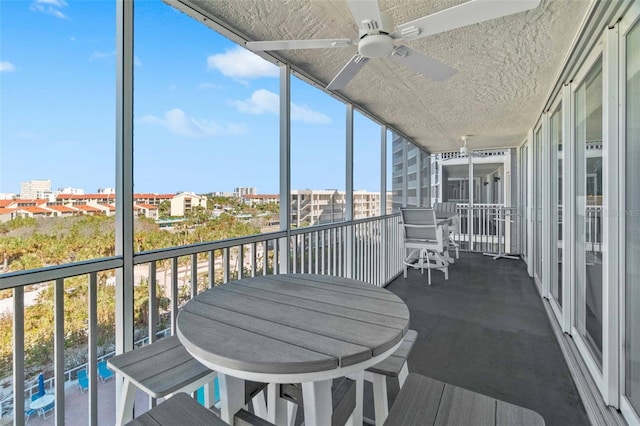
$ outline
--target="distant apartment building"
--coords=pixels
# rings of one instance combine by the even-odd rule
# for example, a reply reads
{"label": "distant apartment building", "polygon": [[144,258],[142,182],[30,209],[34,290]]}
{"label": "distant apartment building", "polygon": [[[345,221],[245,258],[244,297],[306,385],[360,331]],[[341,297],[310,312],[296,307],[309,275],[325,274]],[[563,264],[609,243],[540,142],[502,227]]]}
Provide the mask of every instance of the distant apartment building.
{"label": "distant apartment building", "polygon": [[207,204],[207,197],[198,195],[194,193],[190,192],[183,192],[175,195],[171,200],[171,216],[184,216],[188,213],[194,208],[199,206],[205,208],[206,208]]}
{"label": "distant apartment building", "polygon": [[[297,227],[304,226],[309,226],[327,223],[342,221],[346,219],[346,192],[335,190],[322,190],[306,189],[304,190],[295,190],[291,191],[292,224]],[[360,219],[380,215],[381,205],[380,193],[360,190],[353,192],[353,219]],[[388,201],[392,195],[389,192]]]}
{"label": "distant apartment building", "polygon": [[397,211],[402,207],[430,206],[430,188],[429,177],[430,155],[426,152],[409,142],[400,135],[393,134],[392,145],[392,169],[391,173],[392,183],[392,211]]}
{"label": "distant apartment building", "polygon": [[279,203],[279,194],[246,194],[241,197],[244,204],[248,205],[253,206],[272,203]]}
{"label": "distant apartment building", "polygon": [[10,200],[16,198],[16,194],[15,193],[3,192],[1,193],[0,194],[0,200]]}
{"label": "distant apartment building", "polygon": [[234,188],[234,196],[238,198],[241,198],[246,195],[256,195],[257,193],[257,188],[255,187],[236,187],[238,188]]}
{"label": "distant apartment building", "polygon": [[107,187],[105,188],[98,188],[97,193],[100,194],[115,194],[115,188]]}
{"label": "distant apartment building", "polygon": [[83,189],[70,187],[62,187],[64,188],[59,188],[56,195],[59,194],[67,194],[78,195],[82,195],[85,193]]}
{"label": "distant apartment building", "polygon": [[25,182],[21,182],[20,187],[20,198],[23,199],[48,198],[51,193],[51,180],[33,180]]}

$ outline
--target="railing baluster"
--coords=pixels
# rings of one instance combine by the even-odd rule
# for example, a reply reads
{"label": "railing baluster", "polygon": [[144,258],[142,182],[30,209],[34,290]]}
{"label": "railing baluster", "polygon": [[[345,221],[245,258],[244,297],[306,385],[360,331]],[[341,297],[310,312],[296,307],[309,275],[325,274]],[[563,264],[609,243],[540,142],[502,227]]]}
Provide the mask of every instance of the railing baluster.
{"label": "railing baluster", "polygon": [[215,250],[210,250],[208,253],[208,287],[212,289],[215,285]]}
{"label": "railing baluster", "polygon": [[[54,366],[55,388],[55,425],[63,425],[65,417],[65,403],[64,386],[65,382],[64,357],[64,351],[65,347],[64,342],[65,335],[64,330],[64,278],[59,278],[55,280],[54,295],[54,308],[55,314],[54,325],[55,329],[54,334]],[[94,375],[92,383],[97,383],[97,374]],[[95,366],[89,366],[90,372],[92,367],[96,373]]]}
{"label": "railing baluster", "polygon": [[175,335],[176,331],[176,320],[178,309],[178,258],[174,256],[171,260],[171,321],[171,325],[172,335]]}
{"label": "railing baluster", "polygon": [[[268,241],[266,240],[262,242],[263,263],[262,261],[262,275],[265,276],[267,275],[268,267],[268,261],[269,257],[268,248]],[[278,240],[273,240],[276,241]]]}
{"label": "railing baluster", "polygon": [[244,276],[244,246],[242,243],[239,247],[239,252],[237,256],[237,265],[238,273],[237,275],[238,279],[242,279]]}
{"label": "railing baluster", "polygon": [[191,293],[190,297],[192,298],[196,296],[198,292],[198,260],[197,258],[198,254],[192,254],[191,257]]}
{"label": "railing baluster", "polygon": [[225,283],[229,282],[229,274],[230,265],[229,252],[229,247],[225,247],[223,250],[223,283]]}
{"label": "railing baluster", "polygon": [[251,247],[251,276],[254,277],[256,276],[256,271],[257,255],[256,250],[257,244],[252,242]]}
{"label": "railing baluster", "polygon": [[148,327],[149,343],[153,343],[156,339],[158,319],[157,289],[156,283],[157,265],[155,261],[149,263],[149,302]]}
{"label": "railing baluster", "polygon": [[319,239],[320,233],[315,231],[314,236],[314,242],[315,248],[314,259],[315,265],[314,270],[317,275],[320,271],[320,258],[319,247],[320,249]]}
{"label": "railing baluster", "polygon": [[14,425],[24,425],[25,402],[24,397],[25,392],[24,375],[24,361],[25,357],[24,348],[24,287],[15,287],[13,290],[13,303],[14,307],[13,324],[13,400],[14,414]]}
{"label": "railing baluster", "polygon": [[88,373],[90,382],[89,391],[89,404],[88,421],[89,425],[94,426],[98,424],[98,408],[97,375],[97,346],[98,338],[97,334],[98,330],[97,317],[97,273],[93,272],[89,275],[88,290]]}

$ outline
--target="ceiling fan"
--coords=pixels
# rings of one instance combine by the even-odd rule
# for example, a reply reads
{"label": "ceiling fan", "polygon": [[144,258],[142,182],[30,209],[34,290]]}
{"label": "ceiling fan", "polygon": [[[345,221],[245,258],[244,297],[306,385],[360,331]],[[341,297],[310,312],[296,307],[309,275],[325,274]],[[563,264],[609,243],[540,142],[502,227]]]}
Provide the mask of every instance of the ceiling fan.
{"label": "ceiling fan", "polygon": [[357,44],[358,51],[326,87],[330,90],[343,89],[370,59],[386,57],[436,81],[444,81],[458,71],[405,45],[395,44],[396,40],[413,40],[536,8],[541,0],[472,0],[430,15],[405,23],[394,28],[394,21],[390,14],[380,10],[378,0],[346,0],[352,14],[359,28],[359,40],[341,39],[292,40],[268,41],[252,41],[245,44],[251,51],[327,48],[341,48]]}

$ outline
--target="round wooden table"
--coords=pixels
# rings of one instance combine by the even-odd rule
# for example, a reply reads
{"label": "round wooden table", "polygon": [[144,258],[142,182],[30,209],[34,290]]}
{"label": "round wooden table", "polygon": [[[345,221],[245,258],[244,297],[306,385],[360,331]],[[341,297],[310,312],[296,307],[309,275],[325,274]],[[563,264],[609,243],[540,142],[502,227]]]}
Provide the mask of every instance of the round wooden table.
{"label": "round wooden table", "polygon": [[[330,424],[331,414],[331,379],[348,375],[361,379],[364,370],[389,356],[400,345],[409,325],[409,310],[402,300],[387,290],[354,280],[323,275],[301,274],[285,274],[248,278],[228,283],[206,291],[195,297],[184,306],[177,317],[177,335],[187,350],[203,364],[219,373],[223,420],[233,424],[233,416],[244,404],[244,379],[267,383],[302,383],[306,426]],[[362,403],[362,387],[360,382],[358,393],[360,414]]]}

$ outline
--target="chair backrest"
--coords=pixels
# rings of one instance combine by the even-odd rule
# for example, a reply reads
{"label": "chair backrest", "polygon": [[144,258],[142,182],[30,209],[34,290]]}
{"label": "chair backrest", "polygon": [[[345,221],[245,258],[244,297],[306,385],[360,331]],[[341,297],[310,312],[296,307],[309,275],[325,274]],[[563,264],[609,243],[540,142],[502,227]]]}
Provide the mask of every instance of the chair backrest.
{"label": "chair backrest", "polygon": [[437,229],[435,212],[433,209],[423,208],[401,208],[402,221],[403,225],[405,240],[437,240]]}
{"label": "chair backrest", "polygon": [[84,369],[80,370],[78,370],[77,375],[79,385],[84,388],[88,388],[89,384],[87,373],[88,372]]}
{"label": "chair backrest", "polygon": [[455,202],[436,202],[438,203],[433,203],[433,209],[437,211],[445,212],[450,213],[456,213],[457,211],[457,203]]}

